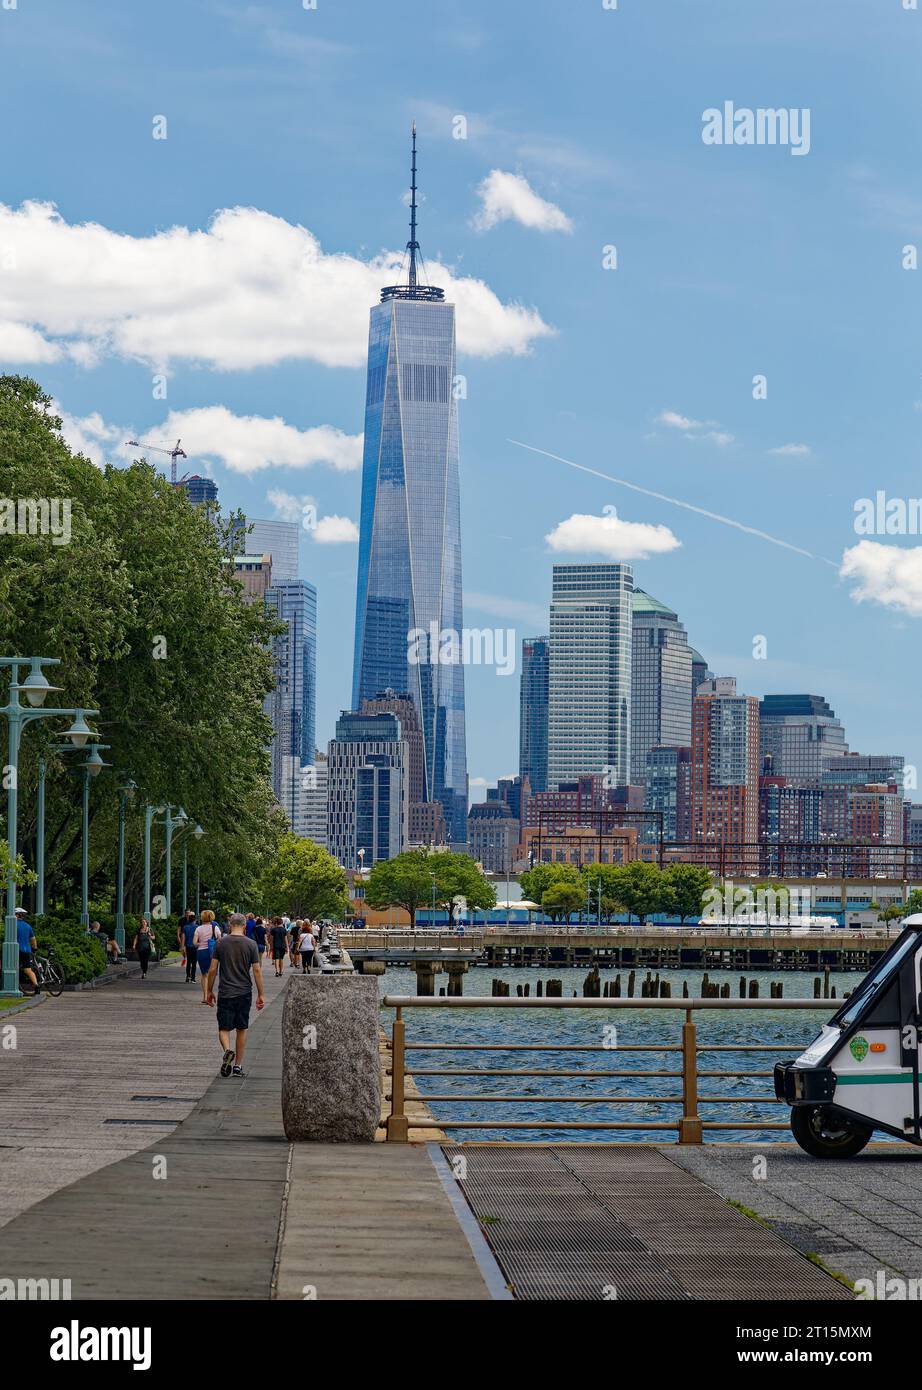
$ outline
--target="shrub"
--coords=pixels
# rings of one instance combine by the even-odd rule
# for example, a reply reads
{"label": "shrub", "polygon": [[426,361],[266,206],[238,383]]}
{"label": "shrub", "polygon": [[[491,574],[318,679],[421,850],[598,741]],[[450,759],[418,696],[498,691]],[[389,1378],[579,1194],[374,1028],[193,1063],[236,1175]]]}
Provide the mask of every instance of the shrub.
{"label": "shrub", "polygon": [[46,954],[53,948],[55,961],[61,969],[67,983],[85,982],[102,974],[106,967],[105,953],[101,945],[95,938],[88,935],[77,919],[70,917],[46,915],[35,922],[34,929],[39,953]]}

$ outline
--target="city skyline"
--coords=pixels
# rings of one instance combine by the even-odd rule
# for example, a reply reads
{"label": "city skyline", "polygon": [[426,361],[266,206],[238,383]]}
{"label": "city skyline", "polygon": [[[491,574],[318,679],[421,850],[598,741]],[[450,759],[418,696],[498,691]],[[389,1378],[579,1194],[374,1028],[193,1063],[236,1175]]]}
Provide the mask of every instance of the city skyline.
{"label": "city skyline", "polygon": [[[349,696],[350,654],[340,648],[353,616],[367,304],[398,264],[402,208],[394,175],[414,116],[426,154],[430,273],[458,304],[458,367],[466,382],[462,516],[467,622],[514,628],[517,640],[546,630],[552,563],[562,558],[595,560],[613,507],[621,545],[681,543],[630,557],[639,586],[678,609],[693,644],[752,695],[819,689],[833,704],[856,748],[896,747],[914,767],[922,762],[913,698],[916,536],[857,533],[858,500],[916,495],[915,277],[900,258],[916,237],[917,209],[897,192],[910,184],[918,116],[903,94],[917,36],[912,15],[841,4],[834,55],[823,20],[781,0],[771,21],[720,2],[695,15],[671,5],[666,25],[639,10],[559,13],[513,2],[502,27],[481,0],[422,34],[396,35],[383,14],[367,14],[361,51],[336,7],[308,15],[271,3],[231,16],[217,4],[165,4],[146,41],[147,75],[125,91],[138,18],[102,0],[100,36],[90,42],[70,7],[50,1],[3,17],[11,69],[0,107],[27,134],[7,154],[0,245],[18,256],[19,273],[4,272],[4,369],[35,374],[58,400],[69,438],[99,460],[125,461],[124,439],[183,440],[188,472],[214,474],[224,504],[301,526],[302,574],[319,589],[318,745],[324,747]],[[478,665],[465,670],[472,800],[517,766],[518,682]],[[736,103],[812,109],[810,153],[704,145],[700,115],[733,95]],[[584,106],[549,111],[532,76],[577,61],[588,76]],[[117,187],[80,176],[86,140],[122,175]],[[161,315],[146,293],[159,256],[176,286]],[[707,511],[758,528],[809,554],[786,550],[700,514]],[[513,63],[514,33],[530,32],[535,66],[528,78]],[[85,277],[87,229],[113,285]],[[81,123],[71,122],[72,53],[80,53]],[[193,310],[184,263],[194,248],[201,275]],[[514,438],[594,471],[588,474],[507,443]],[[877,548],[852,557],[865,570],[835,573],[864,538]],[[316,122],[319,100],[349,112],[342,121]],[[167,35],[181,17],[185,42],[179,65]],[[670,100],[654,101],[641,72],[654,71]],[[494,96],[498,67],[508,73],[501,107]],[[316,505],[318,526],[303,530],[304,506]],[[617,247],[617,269],[603,269],[604,247]],[[157,115],[167,119],[168,139],[152,138]],[[271,70],[273,98],[253,81]],[[767,377],[765,399],[753,397],[755,376]],[[56,203],[56,218],[36,211],[36,200]],[[153,376],[164,375],[168,394],[154,395]],[[50,293],[48,264],[66,293]]]}

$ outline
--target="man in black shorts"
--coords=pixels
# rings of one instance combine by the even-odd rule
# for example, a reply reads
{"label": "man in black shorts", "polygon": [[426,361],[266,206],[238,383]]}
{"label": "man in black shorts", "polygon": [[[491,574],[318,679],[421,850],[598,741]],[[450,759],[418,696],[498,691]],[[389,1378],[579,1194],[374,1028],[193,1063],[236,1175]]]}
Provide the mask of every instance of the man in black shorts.
{"label": "man in black shorts", "polygon": [[285,958],[288,954],[290,945],[289,934],[284,925],[281,917],[277,916],[272,918],[269,933],[269,938],[271,943],[272,957],[276,976],[281,977]]}
{"label": "man in black shorts", "polygon": [[[265,999],[259,952],[255,942],[245,936],[246,918],[236,912],[229,917],[230,932],[221,937],[215,947],[207,981],[208,1003],[213,1007],[216,1002],[214,990],[215,980],[220,970],[217,1004],[217,1020],[220,1044],[224,1050],[220,1073],[224,1077],[233,1076],[244,1077],[243,1063],[252,1001],[251,971],[257,990],[257,1011],[264,1007]],[[236,1032],[234,1049],[230,1044],[230,1032]]]}

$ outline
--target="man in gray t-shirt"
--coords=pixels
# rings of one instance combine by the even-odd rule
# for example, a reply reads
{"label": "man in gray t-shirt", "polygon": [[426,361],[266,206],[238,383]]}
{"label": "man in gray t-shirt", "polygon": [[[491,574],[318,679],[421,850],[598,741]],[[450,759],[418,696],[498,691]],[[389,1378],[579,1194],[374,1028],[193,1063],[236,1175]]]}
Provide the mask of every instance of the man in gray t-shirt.
{"label": "man in gray t-shirt", "polygon": [[[257,984],[257,1010],[261,1010],[265,1003],[264,989],[258,948],[254,940],[245,936],[246,917],[237,912],[229,917],[229,932],[216,943],[207,981],[207,1000],[212,1007],[217,1002],[217,1024],[223,1055],[220,1073],[223,1077],[231,1076],[244,1077],[243,1063],[252,998],[252,980]],[[213,987],[220,971],[217,1001]],[[234,1049],[230,1044],[230,1032],[236,1032]]]}

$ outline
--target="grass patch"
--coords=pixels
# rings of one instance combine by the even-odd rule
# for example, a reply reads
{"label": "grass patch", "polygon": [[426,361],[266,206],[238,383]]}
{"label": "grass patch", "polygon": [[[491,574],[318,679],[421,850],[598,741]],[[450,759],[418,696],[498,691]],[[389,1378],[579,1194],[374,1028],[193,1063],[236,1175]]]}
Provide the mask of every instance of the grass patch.
{"label": "grass patch", "polygon": [[[852,1292],[855,1292],[855,1284],[843,1273],[832,1268],[818,1255],[814,1252],[798,1251],[811,1263],[821,1269],[827,1274]],[[731,1199],[726,1199],[728,1204],[749,1218],[778,1235],[779,1239],[784,1239],[775,1229],[770,1221],[762,1217],[756,1212],[743,1204]]]}

